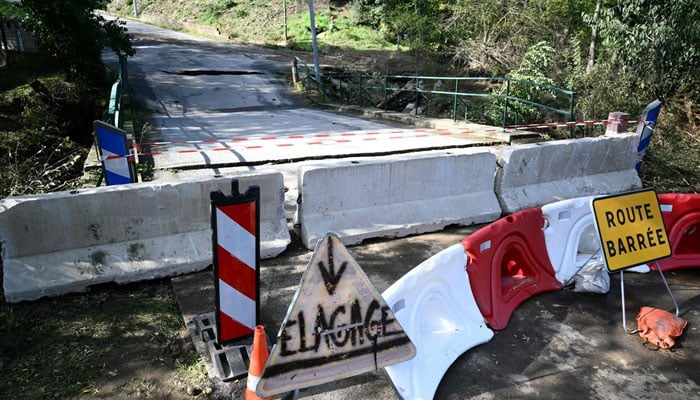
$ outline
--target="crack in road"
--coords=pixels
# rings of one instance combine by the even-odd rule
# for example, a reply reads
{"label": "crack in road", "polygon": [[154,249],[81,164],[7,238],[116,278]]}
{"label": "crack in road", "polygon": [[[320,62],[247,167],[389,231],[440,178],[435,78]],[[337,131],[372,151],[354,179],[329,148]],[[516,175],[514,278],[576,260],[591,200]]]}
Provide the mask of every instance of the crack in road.
{"label": "crack in road", "polygon": [[232,70],[218,70],[198,69],[196,70],[160,70],[161,72],[174,75],[195,76],[212,75],[210,76],[231,75],[263,75],[265,72],[254,71]]}

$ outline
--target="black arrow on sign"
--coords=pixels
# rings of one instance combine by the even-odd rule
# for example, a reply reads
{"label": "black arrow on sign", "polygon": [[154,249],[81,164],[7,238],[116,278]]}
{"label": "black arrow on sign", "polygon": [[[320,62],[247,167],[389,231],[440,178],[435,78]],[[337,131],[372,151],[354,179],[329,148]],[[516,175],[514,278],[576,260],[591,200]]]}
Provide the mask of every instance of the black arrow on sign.
{"label": "black arrow on sign", "polygon": [[333,295],[339,281],[341,277],[344,272],[347,265],[347,261],[344,261],[341,265],[336,275],[335,269],[335,265],[333,253],[333,242],[329,237],[328,242],[328,261],[329,265],[327,270],[322,260],[318,264],[319,268],[325,283],[325,287],[330,295]]}

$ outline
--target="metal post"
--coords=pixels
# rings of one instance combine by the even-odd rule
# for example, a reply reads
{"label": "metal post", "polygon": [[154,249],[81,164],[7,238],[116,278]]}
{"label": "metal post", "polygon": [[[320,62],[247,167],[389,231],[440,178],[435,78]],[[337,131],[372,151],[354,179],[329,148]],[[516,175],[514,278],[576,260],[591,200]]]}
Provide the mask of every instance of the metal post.
{"label": "metal post", "polygon": [[285,44],[289,43],[288,42],[288,34],[287,15],[287,2],[288,1],[284,0],[284,15],[283,19],[284,23],[284,36]]}
{"label": "metal post", "polygon": [[458,83],[459,83],[458,79],[455,79],[454,101],[453,108],[453,121],[456,121],[457,105],[458,97],[457,92],[458,94]]}
{"label": "metal post", "polygon": [[656,260],[655,264],[659,273],[670,296],[673,302],[675,309],[675,315],[679,317],[679,307],[667,281],[666,280],[661,267],[658,262]]}
{"label": "metal post", "polygon": [[[575,100],[575,93],[572,92],[571,95],[570,105],[570,109],[569,122],[574,122],[575,118],[574,114]],[[569,127],[569,138],[573,138],[573,132],[574,126],[572,125],[570,126]]]}
{"label": "metal post", "polygon": [[387,81],[387,77],[385,74],[384,79],[384,109],[385,113],[387,110],[387,106],[388,96],[387,92],[388,90]]}
{"label": "metal post", "polygon": [[[627,329],[626,318],[625,292],[624,283],[624,272],[622,269],[620,272],[621,296],[622,314],[623,324],[623,328],[627,333],[632,334],[637,333],[638,329],[633,330],[631,331]],[[662,269],[656,260],[655,264],[665,286],[671,298],[675,308],[675,315],[678,316],[680,312],[678,304],[663,273]]]}
{"label": "metal post", "polygon": [[317,40],[315,21],[314,14],[313,4],[313,0],[308,0],[310,17],[311,32],[312,38],[312,42],[314,65],[316,77],[319,84],[321,83],[321,75],[319,63],[319,58]]}
{"label": "metal post", "polygon": [[623,328],[626,333],[633,334],[638,332],[638,329],[633,330],[631,331],[627,329],[626,318],[625,292],[624,283],[624,271],[620,271],[621,296],[622,315],[623,323]]}
{"label": "metal post", "polygon": [[133,0],[133,13],[134,17],[137,17],[138,15],[138,11],[137,0]]}
{"label": "metal post", "polygon": [[416,85],[415,92],[416,96],[415,105],[414,111],[415,109],[415,116],[418,117],[418,110],[420,102],[419,92],[420,82],[419,78],[417,76],[416,79]]}
{"label": "metal post", "polygon": [[503,125],[504,131],[507,124],[508,112],[509,91],[510,91],[510,79],[506,80],[507,85],[506,92],[504,108],[503,115]]}
{"label": "metal post", "polygon": [[359,100],[359,105],[360,107],[364,107],[363,100],[363,92],[364,92],[362,75],[360,75],[359,80],[360,78],[359,85],[359,89],[360,93]]}

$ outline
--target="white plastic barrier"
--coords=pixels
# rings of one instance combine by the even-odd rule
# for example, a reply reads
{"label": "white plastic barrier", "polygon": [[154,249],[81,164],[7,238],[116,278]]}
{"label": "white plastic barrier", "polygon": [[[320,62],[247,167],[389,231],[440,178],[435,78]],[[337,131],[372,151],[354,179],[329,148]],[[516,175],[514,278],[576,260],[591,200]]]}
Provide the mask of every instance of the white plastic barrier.
{"label": "white plastic barrier", "polygon": [[347,161],[339,161],[303,166],[299,169],[299,189],[301,197],[296,222],[300,224],[302,242],[310,250],[324,233],[330,231],[337,232],[344,244],[356,244],[367,238],[382,237],[396,237],[439,230],[450,224],[470,225],[493,221],[500,216],[501,210],[493,189],[495,167],[495,155],[486,148],[404,155]]}
{"label": "white plastic barrier", "polygon": [[641,181],[635,169],[638,136],[634,134],[619,135],[546,142],[504,147],[500,153],[496,177],[495,190],[504,213],[513,213],[527,208],[536,207],[559,200],[592,195],[601,195],[641,188]]}
{"label": "white plastic barrier", "polygon": [[178,181],[114,186],[31,196],[11,197],[0,201],[0,237],[3,249],[4,287],[6,300],[13,302],[85,290],[90,285],[112,281],[123,283],[201,270],[212,263],[212,242],[210,192],[217,190],[230,195],[232,178],[238,179],[241,191],[245,192],[250,185],[260,186],[260,257],[273,257],[283,251],[290,242],[283,206],[284,189],[282,175],[277,172],[254,172],[203,181]]}
{"label": "white plastic barrier", "polygon": [[[543,229],[548,256],[554,269],[556,278],[563,284],[568,284],[574,276],[587,262],[595,257],[602,256],[600,241],[594,222],[590,202],[597,196],[585,196],[547,204],[541,207],[546,223]],[[644,273],[649,271],[648,267],[642,265],[631,269],[631,271]]]}
{"label": "white plastic barrier", "polygon": [[543,231],[548,255],[555,272],[556,278],[563,284],[567,284],[592,256],[600,251],[600,241],[593,222],[593,215],[590,208],[590,200],[596,196],[588,196],[565,200],[542,206],[542,211],[546,221],[546,225]]}
{"label": "white plastic barrier", "polygon": [[416,347],[417,353],[413,359],[385,368],[396,389],[404,399],[432,399],[444,374],[450,366],[461,354],[478,345],[490,341],[494,332],[488,328],[473,296],[466,271],[466,256],[462,246],[458,244],[442,251],[420,264],[397,281],[382,294],[397,319]]}

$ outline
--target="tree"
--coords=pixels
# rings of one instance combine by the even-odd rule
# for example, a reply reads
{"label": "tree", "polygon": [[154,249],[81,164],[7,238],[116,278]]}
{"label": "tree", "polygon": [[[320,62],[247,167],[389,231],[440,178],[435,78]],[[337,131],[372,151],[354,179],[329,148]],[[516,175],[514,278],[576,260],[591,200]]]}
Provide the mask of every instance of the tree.
{"label": "tree", "polygon": [[23,0],[20,4],[24,17],[22,23],[36,35],[45,50],[53,56],[56,61],[66,72],[66,79],[73,81],[80,80],[93,83],[101,82],[104,78],[104,67],[101,56],[102,48],[109,48],[119,55],[130,56],[134,54],[125,28],[119,25],[117,21],[108,21],[94,11],[106,7],[106,0]]}
{"label": "tree", "polygon": [[504,74],[518,67],[523,55],[533,46],[540,42],[544,41],[560,53],[569,46],[571,38],[582,38],[590,35],[590,29],[583,19],[583,14],[593,10],[593,6],[589,0],[456,0],[450,3],[451,14],[444,25],[450,32],[449,36],[454,38],[453,59],[456,63],[475,69],[497,74]]}
{"label": "tree", "polygon": [[598,23],[600,15],[601,6],[602,0],[596,0],[596,4],[593,16],[591,19],[591,38],[589,48],[589,56],[587,65],[586,70],[587,73],[591,73],[593,67],[595,62],[597,41]]}
{"label": "tree", "polygon": [[700,3],[696,0],[674,0],[664,1],[642,0],[619,0],[603,11],[602,32],[607,45],[616,51],[611,54],[614,60],[624,72],[630,71],[634,86],[644,91],[649,91],[662,101],[666,101],[680,91],[698,94],[697,88],[700,83]]}

